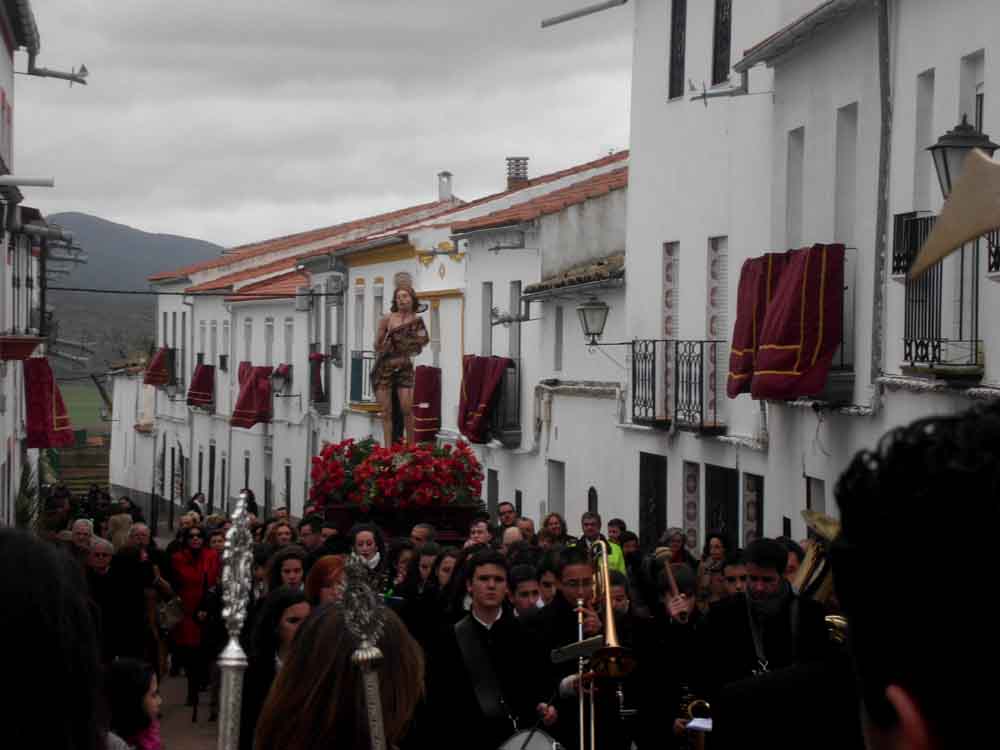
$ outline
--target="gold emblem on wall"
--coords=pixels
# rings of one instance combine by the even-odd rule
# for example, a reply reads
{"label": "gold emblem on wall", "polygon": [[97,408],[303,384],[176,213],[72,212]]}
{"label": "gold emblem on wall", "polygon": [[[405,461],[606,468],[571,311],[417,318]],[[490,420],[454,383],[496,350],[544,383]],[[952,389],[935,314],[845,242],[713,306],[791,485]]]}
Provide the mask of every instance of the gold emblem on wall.
{"label": "gold emblem on wall", "polygon": [[446,271],[445,266],[442,262],[439,266],[438,270],[438,274],[439,278],[444,279],[446,275]]}

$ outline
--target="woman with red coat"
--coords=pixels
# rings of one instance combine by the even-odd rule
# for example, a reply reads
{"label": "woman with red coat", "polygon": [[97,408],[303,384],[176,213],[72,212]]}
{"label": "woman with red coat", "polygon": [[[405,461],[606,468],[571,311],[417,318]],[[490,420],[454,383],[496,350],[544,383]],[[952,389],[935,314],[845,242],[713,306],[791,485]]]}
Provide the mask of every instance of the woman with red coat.
{"label": "woman with red coat", "polygon": [[209,665],[203,647],[203,630],[209,614],[206,600],[210,591],[219,581],[221,562],[216,551],[207,546],[204,530],[196,525],[182,530],[180,537],[181,547],[172,557],[174,588],[183,603],[184,616],[173,632],[177,655],[188,679],[187,705],[196,706],[199,689],[207,683]]}

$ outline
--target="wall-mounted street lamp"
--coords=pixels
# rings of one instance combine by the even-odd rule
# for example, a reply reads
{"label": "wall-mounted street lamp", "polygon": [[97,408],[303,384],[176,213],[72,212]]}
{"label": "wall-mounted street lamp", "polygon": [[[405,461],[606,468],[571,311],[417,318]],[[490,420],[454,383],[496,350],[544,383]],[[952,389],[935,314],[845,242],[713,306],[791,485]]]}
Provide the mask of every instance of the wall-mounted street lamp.
{"label": "wall-mounted street lamp", "polygon": [[609,311],[608,305],[602,301],[593,296],[577,306],[577,312],[585,338],[588,340],[588,346],[599,346],[598,340],[603,334]]}
{"label": "wall-mounted street lamp", "polygon": [[936,143],[927,149],[931,154],[943,196],[946,200],[951,192],[952,186],[958,179],[963,169],[965,160],[972,150],[978,148],[991,157],[1000,146],[968,122],[968,116],[963,114],[962,120],[957,126],[940,137]]}

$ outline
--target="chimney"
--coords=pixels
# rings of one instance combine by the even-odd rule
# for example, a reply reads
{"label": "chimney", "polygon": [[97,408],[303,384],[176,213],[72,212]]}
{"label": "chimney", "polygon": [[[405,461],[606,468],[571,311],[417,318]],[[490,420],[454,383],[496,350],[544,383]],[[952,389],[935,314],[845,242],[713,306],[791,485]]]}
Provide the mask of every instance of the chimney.
{"label": "chimney", "polygon": [[510,190],[522,187],[528,183],[528,165],[529,157],[507,157],[507,189]]}
{"label": "chimney", "polygon": [[438,198],[439,202],[449,201],[453,199],[452,188],[452,173],[448,171],[443,171],[438,173]]}

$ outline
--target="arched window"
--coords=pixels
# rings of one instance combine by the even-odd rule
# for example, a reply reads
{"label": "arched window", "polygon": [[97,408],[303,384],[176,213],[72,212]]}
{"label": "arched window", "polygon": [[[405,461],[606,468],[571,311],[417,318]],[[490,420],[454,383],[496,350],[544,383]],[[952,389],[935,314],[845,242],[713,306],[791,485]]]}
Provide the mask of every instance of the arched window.
{"label": "arched window", "polygon": [[588,497],[587,504],[588,512],[598,513],[598,494],[596,489],[592,485],[588,491]]}

